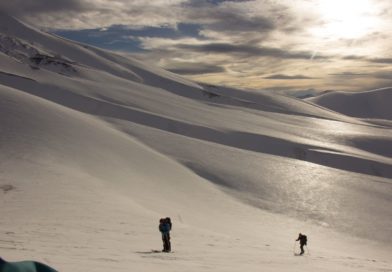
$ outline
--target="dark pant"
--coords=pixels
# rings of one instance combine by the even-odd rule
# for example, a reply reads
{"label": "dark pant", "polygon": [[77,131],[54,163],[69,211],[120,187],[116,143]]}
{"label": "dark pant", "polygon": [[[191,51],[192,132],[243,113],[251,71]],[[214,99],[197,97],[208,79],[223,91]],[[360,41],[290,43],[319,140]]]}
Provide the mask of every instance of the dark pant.
{"label": "dark pant", "polygon": [[304,254],[304,248],[305,244],[300,244],[301,254],[300,252],[301,255]]}
{"label": "dark pant", "polygon": [[163,251],[168,252],[172,251],[171,250],[170,235],[169,233],[162,233],[163,247]]}

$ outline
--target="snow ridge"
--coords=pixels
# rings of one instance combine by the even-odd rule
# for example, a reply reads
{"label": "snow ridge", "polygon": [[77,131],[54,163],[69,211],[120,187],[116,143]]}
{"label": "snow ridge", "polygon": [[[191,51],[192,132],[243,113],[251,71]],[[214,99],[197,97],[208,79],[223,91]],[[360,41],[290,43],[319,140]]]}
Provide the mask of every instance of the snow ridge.
{"label": "snow ridge", "polygon": [[374,90],[356,93],[342,92],[332,92],[308,99],[309,101],[343,114],[354,117],[368,119],[381,119],[392,120],[392,110],[390,106],[390,102],[392,99],[392,88],[383,88]]}

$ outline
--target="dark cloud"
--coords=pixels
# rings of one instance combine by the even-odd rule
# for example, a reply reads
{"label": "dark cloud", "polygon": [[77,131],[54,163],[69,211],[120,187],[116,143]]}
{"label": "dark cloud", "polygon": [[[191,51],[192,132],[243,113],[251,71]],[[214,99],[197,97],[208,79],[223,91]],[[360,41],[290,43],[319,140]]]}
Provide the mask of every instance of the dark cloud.
{"label": "dark cloud", "polygon": [[185,0],[183,5],[187,7],[207,7],[211,8],[215,6],[218,6],[224,3],[229,2],[243,3],[244,2],[252,2],[256,0],[187,0],[186,2]]}
{"label": "dark cloud", "polygon": [[329,75],[337,77],[360,77],[367,76],[370,74],[364,73],[358,73],[348,72],[344,72],[342,73],[335,73],[329,74]]}
{"label": "dark cloud", "polygon": [[384,64],[392,64],[392,58],[387,57],[385,58],[371,58],[364,56],[352,55],[348,55],[350,56],[345,56],[341,59],[348,60],[364,61],[366,62]]}
{"label": "dark cloud", "polygon": [[240,10],[238,8],[231,6],[222,6],[222,3],[229,2],[241,3],[242,2],[251,2],[253,1],[236,0],[229,1],[221,0],[202,1],[198,0],[190,0],[183,6],[187,8],[184,9],[185,20],[202,23],[205,30],[216,31],[221,33],[228,32],[256,32],[260,34],[267,33],[277,29],[273,18],[265,16],[255,16]]}
{"label": "dark cloud", "polygon": [[255,1],[253,0],[207,0],[207,2],[218,5],[225,2],[250,2]]}
{"label": "dark cloud", "polygon": [[267,18],[259,16],[255,17],[248,18],[240,14],[221,14],[213,18],[220,19],[219,21],[206,25],[208,29],[216,31],[229,32],[258,32],[258,33],[274,31],[276,27],[273,21]]}
{"label": "dark cloud", "polygon": [[293,80],[310,79],[317,79],[313,77],[310,77],[302,75],[296,75],[292,76],[281,74],[276,74],[267,77],[263,77],[266,79],[270,79],[285,80]]}
{"label": "dark cloud", "polygon": [[343,56],[342,59],[347,60],[353,60],[366,61],[368,60],[367,57],[363,56],[353,55],[349,55],[347,56]]}
{"label": "dark cloud", "polygon": [[0,11],[4,13],[16,16],[22,16],[36,14],[41,14],[57,12],[66,11],[82,11],[87,9],[87,7],[82,1],[74,0],[16,0],[6,1],[2,0],[0,3]]}
{"label": "dark cloud", "polygon": [[376,72],[373,74],[372,74],[375,78],[387,80],[392,80],[392,71],[379,71],[381,72]]}
{"label": "dark cloud", "polygon": [[200,74],[219,73],[227,71],[222,67],[219,66],[202,63],[177,63],[171,66],[174,68],[165,68],[168,70],[174,73],[184,75],[196,75]]}
{"label": "dark cloud", "polygon": [[388,64],[392,64],[392,58],[373,58],[368,60],[371,62],[374,63]]}
{"label": "dark cloud", "polygon": [[[185,44],[179,44],[175,46],[180,49],[189,50],[195,52],[209,53],[224,54],[237,54],[242,55],[246,57],[269,57],[285,59],[311,59],[313,52],[307,51],[290,51],[278,48],[268,47],[260,47],[249,45],[236,45],[225,43],[212,43],[208,44],[195,45]],[[317,56],[318,59],[327,59],[327,57],[323,56]]]}

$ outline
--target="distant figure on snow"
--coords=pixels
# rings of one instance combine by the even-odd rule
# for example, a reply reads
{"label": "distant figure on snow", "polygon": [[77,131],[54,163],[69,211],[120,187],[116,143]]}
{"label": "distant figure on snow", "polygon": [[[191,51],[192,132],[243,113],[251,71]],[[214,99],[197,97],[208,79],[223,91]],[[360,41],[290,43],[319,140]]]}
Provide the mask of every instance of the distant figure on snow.
{"label": "distant figure on snow", "polygon": [[301,251],[300,255],[303,255],[304,253],[304,249],[303,247],[307,245],[307,236],[303,234],[299,233],[299,235],[297,239],[295,240],[300,242],[300,247]]}
{"label": "distant figure on snow", "polygon": [[162,235],[163,247],[163,252],[170,252],[171,250],[170,236],[170,232],[172,227],[172,223],[170,218],[168,217],[164,218],[162,218],[160,219],[159,230],[160,231]]}

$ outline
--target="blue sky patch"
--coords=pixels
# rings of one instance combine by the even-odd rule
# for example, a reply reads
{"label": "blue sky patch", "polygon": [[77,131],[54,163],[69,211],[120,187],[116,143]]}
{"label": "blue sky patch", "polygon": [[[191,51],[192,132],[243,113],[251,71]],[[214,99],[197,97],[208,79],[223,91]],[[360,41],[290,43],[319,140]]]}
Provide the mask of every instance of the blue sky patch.
{"label": "blue sky patch", "polygon": [[139,38],[142,37],[152,37],[159,38],[178,39],[184,37],[195,37],[200,39],[204,38],[199,33],[201,26],[196,24],[185,24],[181,23],[177,25],[177,29],[170,27],[145,27],[138,29],[134,29],[121,25],[114,25],[107,28],[88,29],[80,30],[57,30],[52,33],[66,38],[72,40],[87,44],[106,49],[113,50],[131,52],[141,52],[145,51],[142,47]]}

